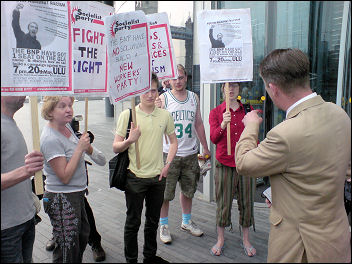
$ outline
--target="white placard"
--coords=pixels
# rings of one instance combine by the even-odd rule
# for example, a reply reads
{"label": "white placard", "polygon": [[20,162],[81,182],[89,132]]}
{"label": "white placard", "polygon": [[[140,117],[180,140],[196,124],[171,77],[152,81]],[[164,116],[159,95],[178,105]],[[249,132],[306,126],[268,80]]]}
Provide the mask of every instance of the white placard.
{"label": "white placard", "polygon": [[114,8],[111,6],[97,2],[89,1],[71,1],[71,21],[73,45],[73,87],[75,96],[89,97],[92,96],[100,96],[104,97],[108,96],[107,79],[107,56],[106,43],[107,39],[105,32],[103,17],[111,15],[114,13]]}
{"label": "white placard", "polygon": [[200,64],[200,75],[202,83],[236,82],[252,81],[253,77],[253,57],[252,38],[250,8],[245,9],[208,10],[199,12],[197,17],[198,23],[198,36]]}
{"label": "white placard", "polygon": [[152,66],[152,71],[157,74],[159,80],[166,79],[176,79],[176,63],[170,27],[167,12],[162,13],[158,13],[147,15],[150,27],[150,47]]}
{"label": "white placard", "polygon": [[72,56],[70,18],[69,14],[70,6],[70,1],[35,1],[31,2],[19,1],[1,1],[1,95],[44,95],[73,94],[72,81]]}
{"label": "white placard", "polygon": [[110,16],[104,17],[107,40],[108,59],[108,76],[109,94],[111,102],[115,104],[119,102],[146,92],[150,89],[151,77],[151,61],[149,49],[149,42],[150,34],[146,16],[143,11],[137,11],[117,14]]}

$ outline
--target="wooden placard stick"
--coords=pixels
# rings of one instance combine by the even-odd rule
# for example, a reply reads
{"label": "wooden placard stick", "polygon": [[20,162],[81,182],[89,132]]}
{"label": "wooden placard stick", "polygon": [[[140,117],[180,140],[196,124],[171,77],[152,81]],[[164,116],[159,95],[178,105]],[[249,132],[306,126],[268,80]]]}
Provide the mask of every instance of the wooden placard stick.
{"label": "wooden placard stick", "polygon": [[[226,107],[226,111],[230,111],[230,107],[229,90],[229,84],[227,81],[225,84],[225,91]],[[231,144],[230,127],[230,123],[228,123],[227,126],[227,154],[230,155],[231,155]]]}
{"label": "wooden placard stick", "polygon": [[86,96],[85,101],[85,130],[83,131],[87,132],[88,128],[87,130],[88,126],[88,99]]}
{"label": "wooden placard stick", "polygon": [[[31,117],[32,130],[33,148],[35,150],[40,151],[40,142],[39,131],[38,110],[38,103],[37,96],[30,96]],[[37,171],[35,174],[34,178],[35,188],[35,192],[38,196],[39,195],[43,194],[44,190],[43,189],[43,180],[42,171]]]}
{"label": "wooden placard stick", "polygon": [[[135,108],[135,97],[132,97],[131,100],[132,116],[132,120],[134,124],[135,127],[137,127],[136,113]],[[140,156],[139,154],[138,139],[135,143],[136,160],[137,168],[140,169]]]}

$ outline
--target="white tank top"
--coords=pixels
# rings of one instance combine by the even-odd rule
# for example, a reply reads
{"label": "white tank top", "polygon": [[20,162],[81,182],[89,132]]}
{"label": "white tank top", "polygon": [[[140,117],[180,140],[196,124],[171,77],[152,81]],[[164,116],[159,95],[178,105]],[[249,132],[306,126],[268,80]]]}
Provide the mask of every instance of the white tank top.
{"label": "white tank top", "polygon": [[[196,116],[197,106],[197,101],[194,93],[187,90],[187,98],[183,101],[177,100],[170,90],[164,93],[165,101],[165,109],[170,112],[174,120],[175,128],[175,132],[177,137],[178,143],[178,150],[176,155],[184,157],[198,152],[198,141],[194,125]],[[167,144],[164,136],[163,147],[163,152],[168,154],[169,150],[169,144]]]}

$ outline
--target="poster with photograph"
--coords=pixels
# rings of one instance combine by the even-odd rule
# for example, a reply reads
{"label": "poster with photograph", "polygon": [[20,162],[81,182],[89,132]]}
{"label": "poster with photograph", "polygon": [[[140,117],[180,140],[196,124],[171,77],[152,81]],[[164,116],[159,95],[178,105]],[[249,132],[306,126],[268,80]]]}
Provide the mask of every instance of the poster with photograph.
{"label": "poster with photograph", "polygon": [[157,74],[159,80],[166,79],[172,79],[176,78],[176,63],[170,27],[167,13],[163,12],[164,13],[158,13],[147,15],[148,20],[150,28],[150,49],[152,65],[152,71]]}
{"label": "poster with photograph", "polygon": [[199,12],[197,18],[200,66],[201,83],[237,82],[252,81],[253,77],[253,58],[252,37],[250,8],[245,9],[235,9],[213,10],[207,10]]}
{"label": "poster with photograph", "polygon": [[75,96],[80,96],[84,97],[97,96],[108,97],[107,78],[107,60],[106,39],[103,17],[111,15],[114,13],[114,8],[111,6],[97,2],[89,1],[71,1],[71,20],[73,47],[73,87]]}
{"label": "poster with photograph", "polygon": [[70,1],[1,1],[1,62],[2,66],[1,73],[1,91],[2,95],[42,95],[73,94],[72,81],[72,56],[70,18],[69,14],[70,6]]}
{"label": "poster with photograph", "polygon": [[143,11],[138,11],[121,13],[110,16],[104,17],[107,40],[108,59],[108,76],[109,94],[111,102],[115,104],[128,98],[142,94],[150,89],[151,77],[151,62],[149,44],[150,34],[146,16]]}

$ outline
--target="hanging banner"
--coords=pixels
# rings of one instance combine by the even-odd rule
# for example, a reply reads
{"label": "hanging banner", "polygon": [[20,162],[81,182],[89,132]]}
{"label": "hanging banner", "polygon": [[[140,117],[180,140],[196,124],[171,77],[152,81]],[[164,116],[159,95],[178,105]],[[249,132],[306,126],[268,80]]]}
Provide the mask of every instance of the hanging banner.
{"label": "hanging banner", "polygon": [[107,39],[108,61],[108,76],[109,94],[111,102],[115,104],[128,98],[142,94],[150,89],[151,77],[151,61],[149,49],[149,39],[150,37],[147,19],[143,11],[137,11],[117,14],[110,16],[104,17],[104,21]]}
{"label": "hanging banner", "polygon": [[163,12],[164,13],[158,13],[147,15],[148,20],[150,28],[150,49],[152,65],[152,71],[157,74],[159,80],[166,79],[176,79],[176,63],[170,27],[167,13]]}
{"label": "hanging banner", "polygon": [[89,97],[90,96],[99,96],[106,97],[108,96],[107,85],[107,60],[106,39],[103,17],[111,15],[114,13],[114,8],[111,6],[97,2],[89,1],[71,1],[71,22],[73,41],[73,87],[75,96]]}
{"label": "hanging banner", "polygon": [[198,14],[197,18],[200,66],[201,83],[237,82],[253,81],[253,58],[252,37],[250,8],[245,9],[232,9],[202,11]]}
{"label": "hanging banner", "polygon": [[70,18],[69,14],[70,6],[70,1],[35,1],[31,2],[19,1],[1,1],[1,64],[6,66],[1,68],[1,95],[28,95],[32,96],[37,95],[44,95],[73,94],[72,81],[72,56]]}

